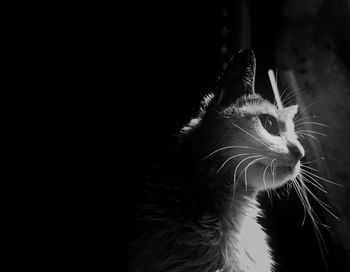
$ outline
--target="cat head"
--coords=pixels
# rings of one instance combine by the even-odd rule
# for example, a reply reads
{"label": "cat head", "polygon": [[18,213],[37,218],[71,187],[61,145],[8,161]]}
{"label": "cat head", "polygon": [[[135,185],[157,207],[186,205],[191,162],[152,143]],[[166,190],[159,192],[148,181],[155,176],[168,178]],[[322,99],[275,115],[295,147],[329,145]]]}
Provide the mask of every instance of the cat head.
{"label": "cat head", "polygon": [[210,175],[224,176],[228,177],[234,185],[241,184],[254,190],[263,190],[277,187],[294,178],[300,173],[300,161],[305,153],[303,148],[299,141],[295,132],[293,119],[298,111],[298,105],[283,108],[279,108],[256,93],[254,89],[256,60],[253,51],[248,49],[240,52],[232,58],[229,64],[218,80],[216,93],[208,96],[204,99],[203,106],[199,117],[192,120],[183,130],[184,135],[194,131],[196,136],[191,145],[195,152],[200,155],[202,164]]}

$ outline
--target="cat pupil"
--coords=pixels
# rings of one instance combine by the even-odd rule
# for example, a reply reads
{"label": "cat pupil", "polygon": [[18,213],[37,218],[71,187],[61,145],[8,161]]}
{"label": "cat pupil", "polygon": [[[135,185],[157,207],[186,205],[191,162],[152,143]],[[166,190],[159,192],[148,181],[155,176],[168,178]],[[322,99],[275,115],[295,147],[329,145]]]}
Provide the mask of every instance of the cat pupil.
{"label": "cat pupil", "polygon": [[269,133],[273,135],[278,136],[280,135],[279,130],[278,122],[277,121],[275,117],[271,115],[267,114],[261,114],[258,116],[263,126]]}

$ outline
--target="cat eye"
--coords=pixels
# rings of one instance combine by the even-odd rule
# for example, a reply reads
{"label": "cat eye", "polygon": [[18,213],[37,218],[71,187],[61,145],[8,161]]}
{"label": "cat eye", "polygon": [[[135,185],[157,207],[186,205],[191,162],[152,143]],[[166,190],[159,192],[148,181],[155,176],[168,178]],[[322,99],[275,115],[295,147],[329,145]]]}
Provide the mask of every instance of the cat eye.
{"label": "cat eye", "polygon": [[280,131],[279,129],[278,122],[274,116],[267,114],[262,114],[258,115],[259,120],[260,118],[261,123],[263,126],[267,131],[268,132],[273,135],[278,136],[280,135]]}

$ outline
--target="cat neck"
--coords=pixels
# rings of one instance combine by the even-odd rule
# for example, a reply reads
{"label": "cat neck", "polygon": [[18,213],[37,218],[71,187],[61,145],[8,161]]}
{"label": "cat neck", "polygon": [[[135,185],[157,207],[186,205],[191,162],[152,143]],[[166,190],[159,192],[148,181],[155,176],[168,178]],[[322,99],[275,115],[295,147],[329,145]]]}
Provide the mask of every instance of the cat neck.
{"label": "cat neck", "polygon": [[[200,220],[202,217],[215,217],[223,222],[228,228],[233,227],[238,230],[241,219],[252,212],[257,209],[256,197],[259,192],[248,186],[241,180],[235,185],[232,171],[227,172],[223,171],[216,173],[219,166],[215,161],[215,157],[208,160],[203,160],[203,154],[195,152],[195,143],[193,141],[178,150],[178,155],[173,157],[173,167],[169,175],[175,178],[176,187],[183,188],[179,191],[190,192],[186,200],[186,211],[192,216]],[[207,154],[207,150],[203,153]]]}
{"label": "cat neck", "polygon": [[191,218],[196,218],[199,220],[206,217],[215,218],[223,223],[225,229],[232,229],[232,227],[237,230],[240,228],[240,223],[246,215],[256,214],[255,210],[258,210],[256,199],[258,192],[252,188],[246,187],[243,182],[238,182],[235,187],[231,174],[218,174],[202,175],[197,172],[182,172],[183,175],[176,177],[176,184],[185,192],[191,192],[186,199],[186,210]]}
{"label": "cat neck", "polygon": [[223,205],[223,220],[229,225],[233,226],[238,232],[241,227],[241,223],[244,218],[248,216],[252,217],[256,217],[259,211],[258,207],[258,203],[256,199],[258,192],[252,188],[248,188],[243,184],[238,184],[233,188],[232,188],[226,192],[226,196]]}

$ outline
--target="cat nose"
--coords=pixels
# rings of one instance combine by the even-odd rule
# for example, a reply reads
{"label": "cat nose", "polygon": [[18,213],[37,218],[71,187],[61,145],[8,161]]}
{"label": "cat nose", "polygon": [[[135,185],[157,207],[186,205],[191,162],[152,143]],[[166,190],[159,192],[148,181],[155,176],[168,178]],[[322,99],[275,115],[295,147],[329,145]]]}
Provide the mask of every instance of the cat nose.
{"label": "cat nose", "polygon": [[304,157],[305,156],[305,152],[303,147],[299,144],[298,145],[296,144],[289,144],[288,147],[289,150],[295,159],[298,161]]}

